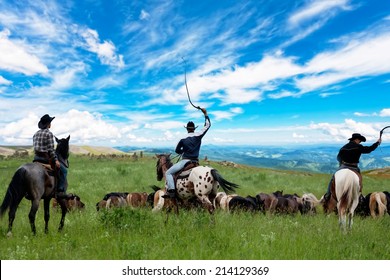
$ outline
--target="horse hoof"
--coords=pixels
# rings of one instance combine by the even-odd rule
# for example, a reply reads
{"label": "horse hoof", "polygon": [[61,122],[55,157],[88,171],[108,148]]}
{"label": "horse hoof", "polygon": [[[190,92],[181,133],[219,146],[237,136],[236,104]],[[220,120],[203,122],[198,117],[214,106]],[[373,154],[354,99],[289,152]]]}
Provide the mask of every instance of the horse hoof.
{"label": "horse hoof", "polygon": [[8,237],[6,238],[11,238],[12,236],[12,232],[8,232],[6,236]]}

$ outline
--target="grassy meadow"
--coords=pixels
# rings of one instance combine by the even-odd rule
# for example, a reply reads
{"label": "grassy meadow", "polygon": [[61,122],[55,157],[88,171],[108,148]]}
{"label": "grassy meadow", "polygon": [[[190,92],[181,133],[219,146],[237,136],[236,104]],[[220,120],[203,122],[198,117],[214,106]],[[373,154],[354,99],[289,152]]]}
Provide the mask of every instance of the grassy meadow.
{"label": "grassy meadow", "polygon": [[[380,219],[355,217],[352,232],[343,235],[339,230],[337,215],[325,216],[320,208],[317,215],[309,216],[288,216],[241,213],[232,214],[217,210],[212,221],[209,214],[202,210],[180,211],[179,215],[160,213],[152,213],[151,209],[131,209],[127,208],[96,212],[95,204],[107,193],[115,191],[127,192],[140,191],[152,192],[150,185],[163,186],[163,182],[156,182],[156,159],[146,156],[136,160],[130,157],[122,158],[94,158],[71,154],[68,177],[69,185],[68,191],[79,195],[86,206],[84,211],[67,214],[64,230],[60,234],[57,230],[61,213],[52,209],[48,235],[44,235],[43,202],[36,217],[37,235],[33,237],[28,220],[29,201],[24,199],[18,209],[11,238],[7,238],[8,213],[0,220],[0,260],[159,260],[291,260],[390,260],[390,245],[389,241],[390,219],[388,215]],[[264,169],[246,166],[232,167],[223,166],[216,162],[212,162],[208,165],[216,168],[224,178],[240,185],[237,194],[244,196],[265,192],[269,193],[278,190],[301,195],[306,192],[311,192],[319,198],[325,191],[330,178],[330,174],[322,174]],[[31,160],[31,157],[20,159],[0,159],[0,196],[2,200],[13,174],[20,165]],[[364,175],[364,193],[375,191],[390,190],[390,179],[384,176]]]}

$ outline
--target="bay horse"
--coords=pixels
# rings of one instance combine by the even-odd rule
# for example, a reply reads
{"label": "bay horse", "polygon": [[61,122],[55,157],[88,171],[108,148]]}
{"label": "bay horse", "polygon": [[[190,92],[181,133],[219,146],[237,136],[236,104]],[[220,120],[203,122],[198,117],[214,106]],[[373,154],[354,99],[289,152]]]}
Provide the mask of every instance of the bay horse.
{"label": "bay horse", "polygon": [[[219,185],[227,193],[233,192],[238,186],[237,184],[227,181],[219,174],[217,170],[206,166],[197,166],[189,170],[187,174],[181,173],[179,177],[177,177],[176,184],[176,193],[178,198],[184,200],[188,200],[195,197],[201,203],[203,208],[208,210],[211,215],[214,211],[214,207],[212,202],[216,196]],[[173,165],[170,158],[170,154],[158,154],[157,157],[158,158],[156,166],[157,176],[157,180],[161,181],[165,176],[166,171]],[[153,209],[155,211],[161,209]]]}
{"label": "bay horse", "polygon": [[[22,199],[25,198],[31,201],[31,208],[28,216],[31,228],[33,234],[36,235],[35,217],[39,207],[40,201],[42,198],[44,201],[44,209],[45,233],[48,233],[48,224],[50,216],[50,200],[55,196],[55,177],[50,175],[47,169],[40,163],[35,162],[27,163],[19,167],[13,176],[6,193],[3,201],[0,207],[0,218],[3,216],[7,209],[9,209],[9,219],[7,236],[12,237],[12,228],[16,213],[16,211]],[[55,137],[57,144],[56,151],[57,157],[61,160],[67,160],[69,156],[69,143],[70,135],[67,138],[59,139]],[[67,211],[66,203],[65,199],[58,199],[62,214],[58,230],[60,231],[63,229],[65,218]],[[65,186],[67,186],[67,181],[65,181]]]}
{"label": "bay horse", "polygon": [[337,201],[337,207],[339,219],[339,223],[340,229],[346,232],[347,226],[350,231],[352,228],[354,212],[359,202],[360,185],[359,180],[359,176],[353,171],[346,168],[336,171],[335,176],[335,193]]}

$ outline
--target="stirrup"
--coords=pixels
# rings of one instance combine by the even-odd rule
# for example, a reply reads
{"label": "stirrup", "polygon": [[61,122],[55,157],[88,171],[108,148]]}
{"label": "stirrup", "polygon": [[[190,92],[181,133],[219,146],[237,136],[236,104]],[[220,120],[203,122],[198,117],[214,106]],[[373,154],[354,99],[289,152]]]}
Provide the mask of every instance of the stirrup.
{"label": "stirrup", "polygon": [[161,197],[166,198],[175,198],[176,196],[175,190],[173,189],[171,190],[167,190],[166,193]]}

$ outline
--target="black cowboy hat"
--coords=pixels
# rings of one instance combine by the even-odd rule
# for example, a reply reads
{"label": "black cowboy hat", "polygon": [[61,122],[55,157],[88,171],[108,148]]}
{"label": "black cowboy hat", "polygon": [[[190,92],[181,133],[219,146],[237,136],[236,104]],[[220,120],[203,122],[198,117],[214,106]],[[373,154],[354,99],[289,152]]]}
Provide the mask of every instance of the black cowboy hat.
{"label": "black cowboy hat", "polygon": [[47,114],[45,114],[40,120],[38,124],[38,126],[40,129],[44,129],[47,128],[47,127],[55,117],[51,117]]}
{"label": "black cowboy hat", "polygon": [[351,138],[347,139],[351,141],[352,141],[356,139],[358,139],[363,142],[366,142],[366,138],[360,134],[358,133],[353,133]]}
{"label": "black cowboy hat", "polygon": [[190,121],[186,124],[188,125],[184,127],[186,128],[189,129],[196,129],[198,126],[195,127],[195,126],[194,122]]}

